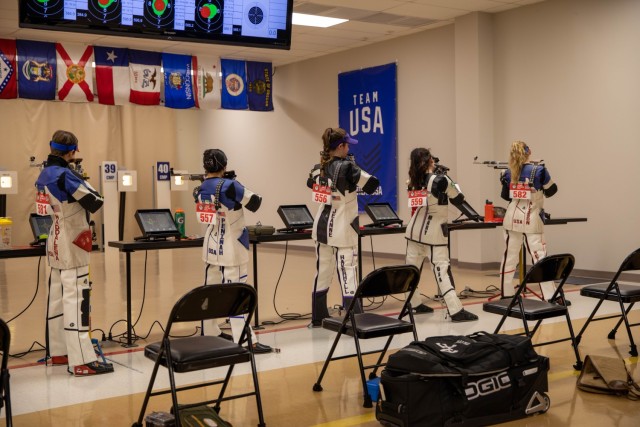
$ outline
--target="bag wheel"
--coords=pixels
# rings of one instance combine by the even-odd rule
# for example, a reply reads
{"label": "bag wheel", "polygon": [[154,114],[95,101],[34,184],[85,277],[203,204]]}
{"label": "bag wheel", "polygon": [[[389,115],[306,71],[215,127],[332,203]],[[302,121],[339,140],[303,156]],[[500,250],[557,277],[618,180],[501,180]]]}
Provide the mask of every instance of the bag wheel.
{"label": "bag wheel", "polygon": [[526,408],[524,412],[528,415],[542,414],[548,411],[550,407],[550,398],[547,393],[540,393],[535,391],[532,395]]}

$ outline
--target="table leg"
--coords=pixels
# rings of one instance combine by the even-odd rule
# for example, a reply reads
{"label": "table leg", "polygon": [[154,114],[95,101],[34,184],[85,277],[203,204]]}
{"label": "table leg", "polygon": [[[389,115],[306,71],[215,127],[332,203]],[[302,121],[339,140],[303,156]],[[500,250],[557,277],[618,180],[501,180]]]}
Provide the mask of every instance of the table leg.
{"label": "table leg", "polygon": [[[253,243],[253,272],[254,286],[256,293],[256,297],[258,297],[258,258],[257,247],[258,243]],[[264,329],[264,327],[260,326],[258,309],[259,303],[259,298],[257,298],[257,301],[254,316],[254,325],[253,329],[255,330]]]}
{"label": "table leg", "polygon": [[133,343],[132,338],[131,303],[131,252],[125,252],[126,260],[126,283],[127,305],[127,318],[126,322],[127,324],[126,339],[126,343],[123,343],[122,346],[127,348],[132,347],[137,347],[137,344]]}

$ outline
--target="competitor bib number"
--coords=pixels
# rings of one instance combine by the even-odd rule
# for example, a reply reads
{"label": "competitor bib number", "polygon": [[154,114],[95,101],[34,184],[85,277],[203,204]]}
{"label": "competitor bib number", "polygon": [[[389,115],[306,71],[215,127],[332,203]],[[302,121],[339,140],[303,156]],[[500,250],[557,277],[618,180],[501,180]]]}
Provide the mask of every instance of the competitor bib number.
{"label": "competitor bib number", "polygon": [[414,191],[408,191],[408,208],[415,208],[425,206],[427,206],[427,202],[428,190],[418,190]]}
{"label": "competitor bib number", "polygon": [[45,216],[49,216],[53,213],[51,208],[49,196],[46,194],[38,193],[36,197],[36,211],[37,215]]}
{"label": "competitor bib number", "polygon": [[331,192],[331,188],[328,186],[318,184],[314,184],[312,188],[312,201],[322,204],[331,204],[332,198]]}
{"label": "competitor bib number", "polygon": [[512,199],[519,199],[530,200],[532,191],[529,185],[524,183],[511,183],[509,192]]}
{"label": "competitor bib number", "polygon": [[211,203],[196,203],[196,214],[198,222],[207,225],[215,223],[216,211],[214,205]]}

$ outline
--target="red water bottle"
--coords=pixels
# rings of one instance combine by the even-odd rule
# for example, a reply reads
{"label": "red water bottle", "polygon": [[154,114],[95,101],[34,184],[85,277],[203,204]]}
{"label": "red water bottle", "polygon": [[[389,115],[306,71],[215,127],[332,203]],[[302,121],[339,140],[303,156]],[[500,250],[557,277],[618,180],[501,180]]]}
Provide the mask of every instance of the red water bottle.
{"label": "red water bottle", "polygon": [[486,200],[484,222],[493,222],[494,220],[493,205],[492,201],[488,200]]}

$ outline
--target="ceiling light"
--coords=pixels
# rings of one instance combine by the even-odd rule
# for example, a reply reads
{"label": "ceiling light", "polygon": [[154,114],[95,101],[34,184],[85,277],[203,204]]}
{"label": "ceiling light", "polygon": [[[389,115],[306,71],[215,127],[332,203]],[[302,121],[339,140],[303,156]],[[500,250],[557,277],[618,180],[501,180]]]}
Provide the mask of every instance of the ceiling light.
{"label": "ceiling light", "polygon": [[303,14],[297,13],[293,13],[292,17],[292,21],[293,25],[297,25],[317,27],[326,28],[349,21],[346,19],[335,18],[313,15]]}

